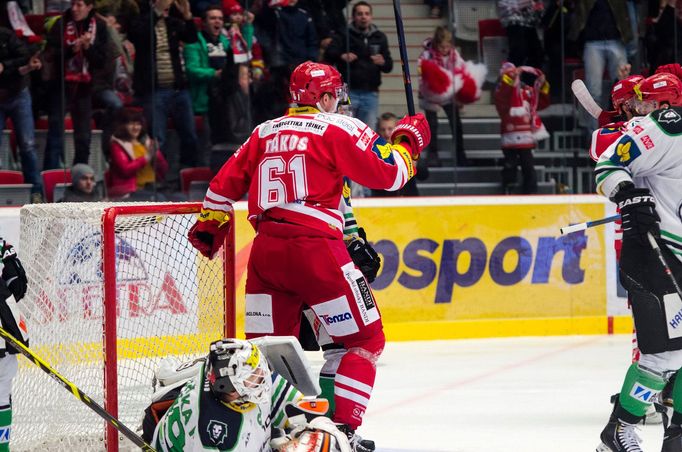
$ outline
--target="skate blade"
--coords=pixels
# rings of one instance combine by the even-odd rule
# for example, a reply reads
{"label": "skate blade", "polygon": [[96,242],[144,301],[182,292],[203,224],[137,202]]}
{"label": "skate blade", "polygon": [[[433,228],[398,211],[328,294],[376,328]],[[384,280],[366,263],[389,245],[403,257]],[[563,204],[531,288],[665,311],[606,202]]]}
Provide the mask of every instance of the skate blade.
{"label": "skate blade", "polygon": [[615,452],[610,447],[603,443],[602,443],[596,448],[596,452]]}

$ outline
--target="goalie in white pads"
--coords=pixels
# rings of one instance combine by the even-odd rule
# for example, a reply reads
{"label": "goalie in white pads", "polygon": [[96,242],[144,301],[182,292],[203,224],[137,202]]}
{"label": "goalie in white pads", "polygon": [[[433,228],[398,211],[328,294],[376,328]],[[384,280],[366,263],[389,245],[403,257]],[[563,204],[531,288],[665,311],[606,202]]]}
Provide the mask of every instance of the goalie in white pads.
{"label": "goalie in white pads", "polygon": [[[27,280],[25,272],[12,245],[8,244],[4,239],[0,238],[0,250],[3,266],[0,281],[0,322],[5,330],[24,344],[28,346],[28,337],[25,322],[16,306],[18,301],[22,299],[27,290]],[[12,418],[11,395],[12,381],[17,371],[17,352],[13,347],[6,344],[4,340],[0,339],[0,452],[9,452],[9,446]]]}
{"label": "goalie in white pads", "polygon": [[[225,339],[212,343],[207,357],[177,366],[169,366],[169,362],[163,363],[156,376],[161,388],[152,396],[153,403],[146,409],[143,424],[143,438],[159,451],[226,451],[241,452],[280,450],[294,451],[303,450],[293,448],[306,430],[311,432],[318,430],[315,426],[308,426],[307,421],[327,411],[328,406],[320,399],[312,401],[303,399],[303,394],[280,375],[271,371],[266,358],[258,346],[249,341],[234,339]],[[336,435],[337,448],[328,451],[342,450],[340,444],[348,444],[346,436],[332,425],[328,433]],[[301,427],[291,432],[293,425],[289,421],[290,416],[301,415],[297,420]],[[306,434],[311,440],[319,435]],[[291,433],[281,433],[286,427]],[[277,438],[270,444],[274,433]],[[326,449],[304,449],[313,451]]]}

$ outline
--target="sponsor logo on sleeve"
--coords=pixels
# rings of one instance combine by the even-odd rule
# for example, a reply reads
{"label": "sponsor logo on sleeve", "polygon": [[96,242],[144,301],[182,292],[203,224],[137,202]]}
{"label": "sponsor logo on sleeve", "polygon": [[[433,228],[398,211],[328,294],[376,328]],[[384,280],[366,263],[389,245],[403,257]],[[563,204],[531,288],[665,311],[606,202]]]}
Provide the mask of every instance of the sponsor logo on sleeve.
{"label": "sponsor logo on sleeve", "polygon": [[641,139],[642,143],[646,149],[647,150],[649,150],[654,147],[654,145],[653,141],[650,137],[649,135],[643,135]]}
{"label": "sponsor logo on sleeve", "polygon": [[660,112],[658,116],[658,123],[666,123],[670,124],[679,122],[682,118],[675,110],[667,109]]}
{"label": "sponsor logo on sleeve", "polygon": [[641,133],[644,129],[639,125],[635,125],[633,129],[633,131],[636,135],[637,134]]}
{"label": "sponsor logo on sleeve", "polygon": [[363,132],[356,143],[356,146],[361,149],[361,150],[366,151],[372,140],[373,131],[368,127]]}
{"label": "sponsor logo on sleeve", "polygon": [[627,166],[635,159],[641,155],[641,151],[633,139],[628,136],[624,136],[616,143],[616,150],[610,159],[613,163],[623,166]]}

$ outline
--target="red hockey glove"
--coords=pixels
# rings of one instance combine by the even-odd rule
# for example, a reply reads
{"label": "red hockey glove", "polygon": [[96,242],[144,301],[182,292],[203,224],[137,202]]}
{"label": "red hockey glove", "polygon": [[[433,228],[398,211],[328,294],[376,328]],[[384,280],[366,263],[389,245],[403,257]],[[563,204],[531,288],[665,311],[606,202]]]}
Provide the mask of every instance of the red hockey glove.
{"label": "red hockey glove", "polygon": [[201,254],[212,260],[224,242],[226,237],[230,230],[231,224],[229,214],[225,212],[202,208],[201,212],[196,222],[188,232],[188,238],[190,242]]}
{"label": "red hockey glove", "polygon": [[655,73],[669,73],[677,77],[682,80],[682,65],[675,63],[671,63],[673,64],[668,64],[662,65],[658,67]]}
{"label": "red hockey glove", "polygon": [[431,135],[429,125],[422,112],[412,116],[405,116],[398,122],[391,136],[391,142],[395,144],[401,143],[409,146],[412,158],[417,161],[420,154],[426,146],[430,143]]}
{"label": "red hockey glove", "polygon": [[614,111],[609,111],[603,110],[597,119],[599,127],[603,127],[616,121],[620,116],[618,112]]}

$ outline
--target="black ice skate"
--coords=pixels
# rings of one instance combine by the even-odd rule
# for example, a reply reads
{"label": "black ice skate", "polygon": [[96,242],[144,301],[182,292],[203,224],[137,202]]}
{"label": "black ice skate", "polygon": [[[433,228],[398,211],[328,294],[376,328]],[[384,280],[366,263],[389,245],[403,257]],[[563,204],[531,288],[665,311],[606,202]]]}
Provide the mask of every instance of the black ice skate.
{"label": "black ice skate", "polygon": [[353,452],[371,452],[375,451],[375,445],[374,441],[368,440],[362,438],[353,431],[348,425],[344,424],[337,424],[338,429],[344,433],[348,438]]}
{"label": "black ice skate", "polygon": [[597,452],[643,452],[640,446],[640,439],[637,434],[635,425],[624,422],[612,415],[607,425],[601,433],[600,438],[602,442],[596,449]]}
{"label": "black ice skate", "polygon": [[672,424],[665,430],[664,437],[661,452],[682,452],[682,428],[678,425]]}

